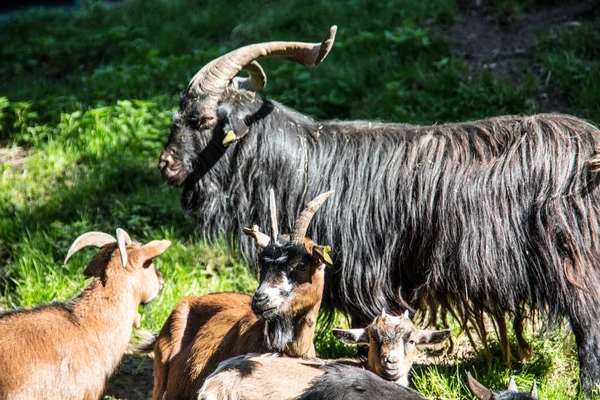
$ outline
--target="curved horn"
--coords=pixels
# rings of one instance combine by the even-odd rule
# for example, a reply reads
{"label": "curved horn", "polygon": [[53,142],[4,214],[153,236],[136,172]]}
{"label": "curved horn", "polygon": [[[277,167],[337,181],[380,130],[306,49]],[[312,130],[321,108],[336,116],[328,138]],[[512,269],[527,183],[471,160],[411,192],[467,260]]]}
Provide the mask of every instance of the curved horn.
{"label": "curved horn", "polygon": [[79,236],[72,244],[69,249],[66,257],[63,264],[66,264],[73,254],[85,247],[92,246],[100,248],[107,244],[116,242],[116,239],[112,236],[108,234],[101,232],[88,232]]}
{"label": "curved horn", "polygon": [[328,191],[318,196],[310,202],[302,212],[296,221],[294,227],[293,231],[291,235],[291,242],[294,244],[302,244],[305,237],[308,226],[312,218],[321,205],[335,192],[333,191]]}
{"label": "curved horn", "polygon": [[469,371],[467,377],[467,381],[470,388],[474,395],[480,400],[489,400],[492,396],[492,392],[474,378]]}
{"label": "curved horn", "polygon": [[120,228],[117,228],[116,232],[117,238],[117,242],[120,253],[123,266],[124,268],[128,262],[126,249],[126,245],[131,244],[131,239],[127,232]]}
{"label": "curved horn", "polygon": [[238,77],[233,78],[233,83],[236,88],[250,90],[256,92],[262,90],[265,86],[267,82],[267,78],[265,73],[263,69],[258,62],[254,61],[247,65],[242,69],[249,73],[249,77],[244,78]]}
{"label": "curved horn", "polygon": [[[216,118],[216,105],[221,95],[235,76],[245,67],[257,59],[268,57],[280,57],[307,66],[315,66],[322,62],[332,48],[337,28],[336,26],[332,26],[322,43],[287,42],[281,41],[251,44],[230,52],[210,62],[197,72],[190,82],[184,96],[202,97],[204,100],[200,111],[208,121],[214,122]],[[250,68],[257,69],[256,65]]]}
{"label": "curved horn", "polygon": [[274,190],[270,188],[269,193],[269,206],[270,218],[271,228],[270,235],[272,243],[277,243],[277,239],[279,234],[278,230],[277,215],[275,200]]}

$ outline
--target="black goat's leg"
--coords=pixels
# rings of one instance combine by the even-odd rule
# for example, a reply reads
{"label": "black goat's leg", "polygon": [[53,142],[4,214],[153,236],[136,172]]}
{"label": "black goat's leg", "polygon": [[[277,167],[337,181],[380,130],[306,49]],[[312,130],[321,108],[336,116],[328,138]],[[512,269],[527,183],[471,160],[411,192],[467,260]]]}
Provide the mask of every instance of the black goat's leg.
{"label": "black goat's leg", "polygon": [[[578,307],[579,313],[577,314],[571,312],[570,319],[570,323],[577,342],[579,361],[581,388],[587,397],[591,396],[593,391],[600,391],[600,328],[597,323],[600,319],[600,303],[588,299],[588,301],[581,301],[582,306]],[[580,301],[586,295],[579,294]]]}

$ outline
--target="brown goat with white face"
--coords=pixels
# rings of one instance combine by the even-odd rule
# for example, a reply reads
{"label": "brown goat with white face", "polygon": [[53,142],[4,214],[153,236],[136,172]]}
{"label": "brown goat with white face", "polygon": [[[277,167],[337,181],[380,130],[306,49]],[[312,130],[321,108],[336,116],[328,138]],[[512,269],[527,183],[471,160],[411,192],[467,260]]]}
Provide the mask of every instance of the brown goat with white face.
{"label": "brown goat with white face", "polygon": [[[433,344],[442,342],[449,337],[450,331],[421,330],[415,327],[407,313],[402,318],[389,315],[383,311],[367,328],[346,330],[334,329],[333,334],[344,343],[369,345],[369,353],[366,365],[356,360],[342,360],[296,359],[263,355],[240,356],[221,363],[215,373],[208,378],[199,395],[199,400],[275,400],[296,399],[314,385],[329,385],[328,390],[334,390],[330,379],[338,379],[338,373],[331,373],[339,367],[347,371],[341,375],[352,375],[353,369],[346,369],[350,365],[357,369],[363,366],[386,380],[402,386],[408,386],[408,375],[412,366],[417,344]],[[381,395],[385,393],[399,399],[423,399],[420,395],[409,389],[386,386],[380,379],[371,374],[360,373],[352,377],[361,380],[361,384],[377,387],[372,393],[367,392],[361,398]],[[356,384],[350,378],[340,386]],[[325,374],[331,374],[325,381],[320,382]]]}
{"label": "brown goat with white face", "polygon": [[245,233],[253,237],[261,249],[258,260],[260,271],[260,285],[253,297],[237,293],[220,293],[197,297],[186,297],[181,300],[162,328],[154,346],[155,358],[155,383],[153,399],[195,399],[207,376],[215,370],[220,362],[238,355],[250,353],[279,352],[293,357],[315,356],[313,341],[317,315],[321,303],[325,273],[325,263],[330,262],[327,246],[320,246],[305,236],[308,225],[315,212],[333,192],[324,193],[310,202],[298,219],[290,239],[278,234],[274,195],[271,190],[270,201],[271,235],[260,233],[257,228],[245,229]]}
{"label": "brown goat with white face", "polygon": [[107,380],[117,367],[127,347],[133,326],[139,324],[138,305],[151,302],[160,293],[163,283],[162,277],[152,264],[152,259],[163,253],[171,244],[168,240],[153,241],[145,245],[132,241],[124,230],[117,229],[117,240],[105,233],[91,232],[81,235],[70,248],[65,263],[74,253],[87,246],[99,247],[100,251],[88,265],[84,273],[94,278],[77,296],[65,302],[48,304],[27,310],[13,310],[0,315],[0,399],[97,399],[102,396]]}
{"label": "brown goat with white face", "polygon": [[366,328],[344,330],[335,328],[332,333],[341,341],[348,344],[367,344],[369,347],[367,364],[369,369],[385,379],[396,382],[408,387],[408,376],[413,364],[417,345],[441,343],[450,336],[450,330],[422,330],[416,327],[410,319],[408,310],[403,316],[393,316],[386,314],[385,309],[381,315],[376,317]]}

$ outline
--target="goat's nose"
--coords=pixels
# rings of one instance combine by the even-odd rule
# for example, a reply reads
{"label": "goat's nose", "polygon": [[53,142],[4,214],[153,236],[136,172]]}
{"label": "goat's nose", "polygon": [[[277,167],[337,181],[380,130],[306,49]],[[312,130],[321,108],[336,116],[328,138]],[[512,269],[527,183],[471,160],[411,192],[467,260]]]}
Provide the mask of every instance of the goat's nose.
{"label": "goat's nose", "polygon": [[386,363],[390,364],[394,364],[398,363],[399,359],[398,359],[397,355],[393,354],[387,354],[384,359]]}
{"label": "goat's nose", "polygon": [[166,150],[162,152],[160,157],[158,166],[159,170],[163,170],[167,168],[171,169],[174,163],[174,161],[171,153]]}
{"label": "goat's nose", "polygon": [[268,295],[264,292],[258,291],[256,291],[254,295],[254,300],[257,302],[262,302],[266,300],[267,300]]}

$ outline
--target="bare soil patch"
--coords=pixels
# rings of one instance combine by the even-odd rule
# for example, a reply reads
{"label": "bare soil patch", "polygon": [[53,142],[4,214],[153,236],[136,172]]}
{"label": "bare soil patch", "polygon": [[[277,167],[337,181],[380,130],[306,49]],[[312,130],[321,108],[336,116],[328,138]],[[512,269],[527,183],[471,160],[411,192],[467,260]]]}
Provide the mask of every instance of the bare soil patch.
{"label": "bare soil patch", "polygon": [[536,58],[534,48],[536,39],[541,33],[553,38],[559,29],[566,27],[576,28],[583,21],[594,18],[600,14],[600,3],[596,0],[588,0],[574,4],[542,9],[529,13],[510,16],[499,16],[495,14],[492,7],[484,3],[478,7],[474,4],[464,9],[459,19],[453,23],[434,27],[435,32],[449,40],[457,54],[462,55],[467,62],[470,75],[474,75],[483,70],[489,70],[494,77],[519,84],[528,72],[534,74],[539,81],[541,90],[536,100],[543,110],[569,112],[567,101],[553,85],[551,77]]}
{"label": "bare soil patch", "polygon": [[5,165],[9,167],[18,167],[24,164],[28,159],[31,152],[30,150],[27,150],[20,147],[15,147],[11,148],[0,148],[0,166]]}
{"label": "bare soil patch", "polygon": [[107,399],[126,400],[144,400],[152,398],[153,382],[153,359],[145,355],[125,355],[125,356],[118,370],[112,378],[109,383],[105,394]]}

